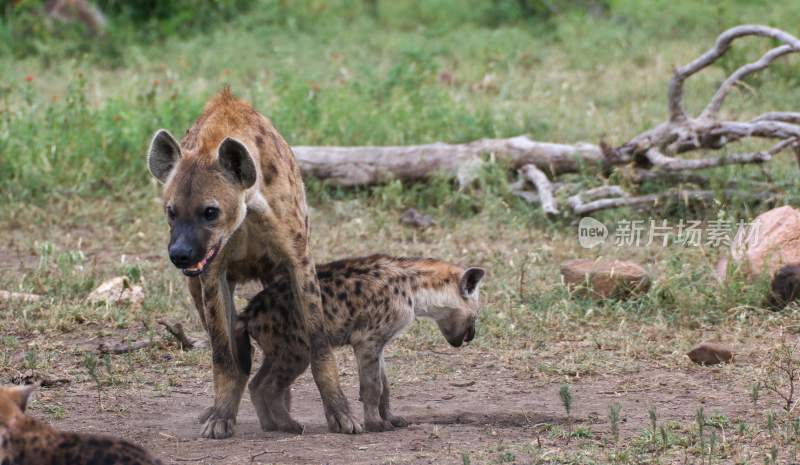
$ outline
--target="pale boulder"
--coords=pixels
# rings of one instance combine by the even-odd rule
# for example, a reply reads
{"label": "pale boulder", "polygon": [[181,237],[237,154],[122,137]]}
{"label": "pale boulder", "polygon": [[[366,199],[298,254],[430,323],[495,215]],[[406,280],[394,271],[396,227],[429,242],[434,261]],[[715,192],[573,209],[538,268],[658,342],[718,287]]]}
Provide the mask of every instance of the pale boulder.
{"label": "pale boulder", "polygon": [[731,245],[730,252],[721,258],[716,267],[717,276],[721,281],[725,279],[729,261],[742,266],[743,271],[750,277],[756,277],[765,272],[772,276],[783,266],[793,264],[800,264],[800,211],[790,206],[783,206],[763,213],[753,220],[752,224],[748,231],[739,230]]}

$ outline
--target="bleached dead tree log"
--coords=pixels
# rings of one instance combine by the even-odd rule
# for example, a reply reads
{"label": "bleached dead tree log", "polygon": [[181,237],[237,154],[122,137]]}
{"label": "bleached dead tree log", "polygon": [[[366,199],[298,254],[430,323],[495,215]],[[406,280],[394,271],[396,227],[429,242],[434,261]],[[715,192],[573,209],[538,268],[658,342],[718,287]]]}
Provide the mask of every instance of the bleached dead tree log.
{"label": "bleached dead tree log", "polygon": [[[538,199],[549,216],[559,212],[550,180],[562,174],[580,172],[601,172],[606,174],[616,169],[632,168],[633,176],[628,177],[634,183],[658,180],[679,184],[708,185],[708,177],[691,172],[727,165],[758,164],[766,163],[783,150],[792,149],[800,160],[800,112],[770,111],[747,121],[723,120],[719,117],[720,110],[729,93],[745,78],[766,68],[777,59],[800,51],[800,40],[785,31],[761,25],[742,25],[722,32],[712,47],[691,63],[675,69],[668,86],[668,120],[616,147],[581,143],[572,145],[533,141],[526,136],[503,139],[483,139],[463,144],[438,143],[413,146],[379,147],[293,147],[305,175],[325,180],[333,185],[348,186],[378,184],[391,179],[423,180],[436,173],[452,176],[462,184],[470,182],[471,172],[485,154],[489,154],[518,170],[522,179],[533,185],[538,195],[527,197]],[[696,118],[687,114],[683,104],[683,86],[690,77],[712,65],[729,50],[734,40],[749,36],[769,38],[780,44],[766,52],[756,61],[741,66],[722,82],[703,111]],[[625,206],[650,206],[670,199],[707,200],[715,192],[678,188],[644,196],[614,195],[585,202],[580,195],[567,202],[573,214],[578,215],[597,210]],[[714,156],[708,153],[749,138],[778,140],[770,150]],[[699,150],[700,156],[689,158],[680,155]],[[756,195],[767,199],[770,195]]]}
{"label": "bleached dead tree log", "polygon": [[483,139],[464,144],[437,143],[409,146],[318,147],[294,146],[293,151],[300,165],[304,175],[320,179],[337,186],[354,186],[380,184],[392,179],[397,179],[413,181],[426,179],[438,172],[456,177],[466,176],[483,154],[494,154],[497,158],[508,161],[512,167],[517,168],[531,164],[552,176],[576,172],[583,168],[597,168],[607,164],[600,146],[586,143],[570,145],[533,141],[524,135],[507,139]]}

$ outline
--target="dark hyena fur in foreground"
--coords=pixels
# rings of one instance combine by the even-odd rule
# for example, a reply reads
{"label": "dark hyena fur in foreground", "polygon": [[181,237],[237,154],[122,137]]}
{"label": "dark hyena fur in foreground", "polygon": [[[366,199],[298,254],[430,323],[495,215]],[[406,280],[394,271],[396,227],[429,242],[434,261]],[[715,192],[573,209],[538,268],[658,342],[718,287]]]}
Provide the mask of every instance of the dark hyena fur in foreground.
{"label": "dark hyena fur in foreground", "polygon": [[113,465],[160,465],[163,463],[141,447],[127,441],[113,437],[62,432],[25,414],[28,399],[35,386],[0,387],[0,464],[5,465],[88,465],[92,464]]}
{"label": "dark hyena fur in foreground", "polygon": [[[375,255],[367,257],[342,260],[318,266],[317,274],[321,289],[325,332],[332,347],[348,345],[353,347],[358,364],[361,397],[363,402],[365,427],[371,431],[382,431],[408,425],[407,420],[391,413],[389,386],[383,354],[384,347],[406,329],[418,317],[433,319],[449,343],[457,348],[475,337],[475,323],[480,309],[479,284],[484,275],[482,268],[463,268],[438,260],[423,258],[403,258]],[[294,311],[290,284],[286,276],[279,275],[252,299],[240,317],[237,326],[238,337],[244,339],[249,334],[264,351],[264,362],[249,384],[251,398],[263,429],[301,433],[304,427],[290,417],[290,386],[309,364],[310,346],[301,315]]]}

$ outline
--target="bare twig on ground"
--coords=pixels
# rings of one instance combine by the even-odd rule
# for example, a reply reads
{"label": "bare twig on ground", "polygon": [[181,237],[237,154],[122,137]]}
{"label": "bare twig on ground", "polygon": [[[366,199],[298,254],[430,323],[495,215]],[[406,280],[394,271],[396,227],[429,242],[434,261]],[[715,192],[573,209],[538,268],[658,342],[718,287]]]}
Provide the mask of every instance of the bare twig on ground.
{"label": "bare twig on ground", "polygon": [[97,350],[101,353],[122,354],[139,350],[149,347],[154,343],[149,340],[138,340],[140,341],[125,342],[109,344],[105,343],[100,343]]}
{"label": "bare twig on ground", "polygon": [[195,340],[187,336],[183,328],[182,324],[178,322],[171,324],[162,319],[157,322],[164,327],[178,342],[182,350],[188,351],[194,348],[205,347],[204,341]]}
{"label": "bare twig on ground", "polygon": [[205,455],[203,456],[194,458],[188,457],[185,458],[181,457],[172,457],[172,460],[179,462],[199,462],[210,459],[216,461],[223,460],[228,457],[227,455],[223,456],[209,455]]}
{"label": "bare twig on ground", "polygon": [[35,302],[41,299],[41,296],[39,295],[27,293],[15,292],[0,290],[0,301],[11,301],[22,302],[26,303]]}
{"label": "bare twig on ground", "polygon": [[797,350],[797,343],[793,346],[788,344],[783,340],[777,349],[772,351],[766,373],[766,379],[763,385],[764,388],[780,397],[784,402],[783,408],[787,413],[791,413],[797,405],[798,401],[796,391],[800,382],[800,364],[795,357]]}
{"label": "bare twig on ground", "polygon": [[286,451],[283,450],[279,451],[274,451],[264,450],[262,451],[257,453],[250,456],[250,461],[251,463],[255,461],[255,459],[261,456],[269,454],[282,454]]}

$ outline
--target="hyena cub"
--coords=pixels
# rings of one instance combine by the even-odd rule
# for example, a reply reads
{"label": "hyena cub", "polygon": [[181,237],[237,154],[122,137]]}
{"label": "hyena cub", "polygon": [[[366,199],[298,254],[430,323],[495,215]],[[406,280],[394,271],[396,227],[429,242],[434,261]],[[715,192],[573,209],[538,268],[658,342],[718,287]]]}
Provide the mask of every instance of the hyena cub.
{"label": "hyena cub", "polygon": [[[317,273],[321,289],[325,333],[332,347],[352,345],[358,363],[361,399],[363,403],[365,427],[371,431],[382,431],[407,426],[406,420],[391,413],[389,387],[383,355],[384,347],[410,325],[416,316],[433,319],[449,343],[457,348],[475,337],[475,322],[480,308],[478,286],[485,273],[482,268],[462,268],[439,260],[420,258],[403,258],[375,255],[369,257],[346,259],[318,266]],[[287,276],[279,275],[252,299],[236,323],[239,338],[252,336],[264,352],[264,362],[249,384],[250,394],[263,429],[301,433],[304,427],[290,417],[290,386],[309,364],[310,344],[300,314],[294,311],[290,283]]]}
{"label": "hyena cub", "polygon": [[4,465],[76,465],[86,464],[121,465],[160,465],[163,463],[140,447],[123,440],[109,437],[61,432],[24,414],[29,397],[35,386],[28,386],[0,387],[0,462]]}

